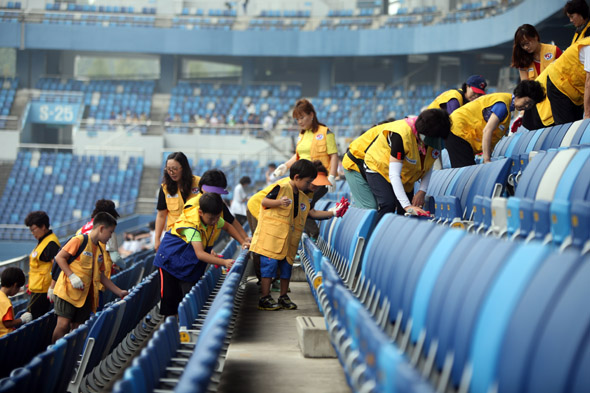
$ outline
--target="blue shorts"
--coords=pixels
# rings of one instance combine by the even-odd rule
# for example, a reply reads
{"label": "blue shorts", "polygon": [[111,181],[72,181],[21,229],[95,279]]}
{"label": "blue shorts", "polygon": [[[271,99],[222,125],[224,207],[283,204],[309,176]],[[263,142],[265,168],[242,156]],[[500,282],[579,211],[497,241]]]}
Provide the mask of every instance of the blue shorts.
{"label": "blue shorts", "polygon": [[292,271],[292,265],[288,263],[286,259],[280,260],[274,259],[261,255],[260,256],[261,277],[266,278],[276,278],[277,267],[280,268],[280,279],[290,279]]}

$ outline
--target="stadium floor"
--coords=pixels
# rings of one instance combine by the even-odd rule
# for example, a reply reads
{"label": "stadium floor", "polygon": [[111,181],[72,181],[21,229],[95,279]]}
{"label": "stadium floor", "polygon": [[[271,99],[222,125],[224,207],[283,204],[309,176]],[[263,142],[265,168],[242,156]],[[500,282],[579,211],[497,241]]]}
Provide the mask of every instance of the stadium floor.
{"label": "stadium floor", "polygon": [[[228,351],[218,393],[243,392],[270,392],[274,393],[319,392],[325,393],[334,392],[350,392],[341,366],[337,358],[325,359],[314,359],[304,358],[299,347],[295,320],[295,316],[322,316],[318,309],[307,282],[291,282],[290,298],[298,305],[298,309],[293,311],[282,310],[273,312],[257,310],[257,303],[259,295],[255,277],[251,277],[246,287],[245,297],[238,312],[236,325]],[[272,296],[276,299],[279,294],[273,291]]]}

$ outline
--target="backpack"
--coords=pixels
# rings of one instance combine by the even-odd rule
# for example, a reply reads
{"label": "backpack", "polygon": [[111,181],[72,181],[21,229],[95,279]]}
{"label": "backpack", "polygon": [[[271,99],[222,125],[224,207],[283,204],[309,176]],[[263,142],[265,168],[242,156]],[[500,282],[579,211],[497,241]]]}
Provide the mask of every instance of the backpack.
{"label": "backpack", "polygon": [[[88,234],[83,234],[83,238],[81,243],[75,255],[72,255],[67,261],[69,265],[80,256],[87,246],[88,242],[89,236]],[[53,280],[57,281],[58,277],[62,270],[57,263],[54,258],[51,274]],[[74,237],[79,235],[74,235],[64,244],[66,244]],[[60,250],[61,252],[61,247]]]}

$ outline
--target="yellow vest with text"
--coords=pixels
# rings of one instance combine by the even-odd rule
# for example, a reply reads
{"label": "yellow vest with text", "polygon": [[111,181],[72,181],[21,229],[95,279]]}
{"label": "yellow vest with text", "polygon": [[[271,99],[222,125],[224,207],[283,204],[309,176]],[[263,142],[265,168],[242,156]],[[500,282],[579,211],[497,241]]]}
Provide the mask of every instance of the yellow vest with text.
{"label": "yellow vest with text", "polygon": [[495,104],[500,102],[505,103],[508,113],[505,119],[500,119],[500,123],[496,129],[492,131],[492,142],[490,147],[491,151],[498,142],[505,134],[509,127],[511,116],[510,108],[512,101],[512,95],[509,93],[491,93],[493,94],[484,95],[454,111],[450,116],[452,125],[451,130],[452,133],[468,142],[472,148],[475,155],[482,151],[482,144],[483,130],[487,123],[484,119],[483,114],[484,109],[492,107]]}
{"label": "yellow vest with text", "polygon": [[29,290],[34,293],[47,293],[52,280],[51,275],[52,262],[45,262],[40,260],[41,255],[50,242],[55,242],[59,248],[60,244],[58,237],[53,233],[51,233],[42,240],[29,255]]}
{"label": "yellow vest with text", "polygon": [[200,216],[198,211],[200,207],[199,202],[200,198],[204,194],[200,194],[188,200],[182,213],[171,229],[172,234],[181,238],[187,242],[191,239],[186,239],[184,235],[178,232],[180,229],[187,228],[193,228],[200,232],[201,236],[201,240],[204,248],[206,248],[213,245],[221,233],[221,229],[217,229],[217,225],[211,225],[206,228],[202,225]]}
{"label": "yellow vest with text", "polygon": [[571,45],[573,45],[578,39],[585,38],[586,31],[587,31],[590,25],[590,21],[586,23],[586,24],[580,33],[575,33],[572,39]]}
{"label": "yellow vest with text", "polygon": [[464,97],[461,90],[456,89],[452,89],[446,91],[442,93],[437,97],[435,99],[426,109],[442,109],[446,111],[446,105],[449,101],[453,99],[457,99],[459,103],[459,106],[463,106],[465,102],[464,101]]}
{"label": "yellow vest with text", "polygon": [[[550,126],[554,124],[551,106],[549,100],[546,95],[544,100],[536,104],[536,108],[540,118],[544,126]],[[540,75],[535,80],[540,83],[546,91],[547,85],[547,76],[549,68],[553,67],[553,63],[548,65],[550,66],[542,71]]]}
{"label": "yellow vest with text", "polygon": [[[182,196],[179,189],[175,195],[170,195],[167,189],[165,184],[162,184],[162,188],[166,199],[166,203],[168,211],[167,218],[166,231],[171,229],[175,222],[178,218],[182,212],[185,204],[185,201]],[[191,193],[186,200],[189,200],[198,194],[198,185],[200,180],[200,176],[193,176],[193,179],[191,187]]]}
{"label": "yellow vest with text", "polygon": [[[105,244],[101,242],[98,243],[101,248],[103,252],[103,256],[104,260],[103,261],[105,269],[104,273],[106,277],[110,279],[111,278],[111,274],[112,268],[113,263],[109,253],[106,248],[106,244]],[[103,284],[99,282],[99,291],[105,292],[105,288]],[[82,234],[82,228],[80,228],[76,233],[76,235],[78,235]]]}
{"label": "yellow vest with text", "polygon": [[584,96],[586,75],[583,64],[579,61],[579,51],[582,47],[590,45],[590,36],[579,40],[566,49],[559,58],[547,70],[547,75],[557,89],[570,98],[573,103],[579,106],[584,104]]}
{"label": "yellow vest with text", "polygon": [[[551,64],[556,60],[557,46],[554,45],[541,43],[540,64],[540,72],[542,72]],[[529,80],[535,80],[539,76],[533,61],[527,69],[528,77]]]}
{"label": "yellow vest with text", "polygon": [[[374,126],[350,143],[348,150],[357,160],[364,160],[366,152],[369,147],[382,131],[390,126],[395,122],[390,122]],[[360,171],[356,163],[349,158],[348,153],[343,156],[342,164],[344,169],[359,172]]]}
{"label": "yellow vest with text", "polygon": [[[314,133],[310,149],[310,153],[311,161],[320,160],[327,170],[330,171],[330,157],[327,152],[327,136],[328,128],[319,124],[318,130]],[[297,144],[296,152],[300,142],[303,138],[303,134],[300,133]],[[297,154],[297,159],[299,159],[299,154]]]}
{"label": "yellow vest with text", "polygon": [[258,220],[261,208],[262,201],[278,183],[279,185],[288,184],[290,181],[290,177],[286,177],[277,181],[277,182],[266,187],[252,196],[247,203],[247,207],[250,212],[252,216]]}
{"label": "yellow vest with text", "polygon": [[[98,296],[100,280],[100,266],[103,262],[103,253],[99,244],[95,248],[96,252],[93,254],[93,244],[89,237],[86,247],[79,257],[73,261],[69,266],[72,271],[83,281],[84,287],[82,290],[73,288],[69,279],[62,270],[60,274],[54,290],[54,294],[64,300],[76,307],[81,308],[85,303],[87,296],[92,296],[91,307],[92,312],[95,312],[98,306]],[[80,240],[81,245],[84,235],[76,235]]]}
{"label": "yellow vest with text", "polygon": [[[297,217],[293,217],[293,208],[292,204],[288,207],[264,208],[260,210],[257,228],[253,236],[250,248],[250,251],[271,258],[279,260],[286,259],[289,264],[293,264],[309,210],[310,205],[308,196],[299,190],[299,200],[298,213]],[[277,198],[278,200],[285,196],[293,201],[294,191],[290,184],[281,184],[275,183],[271,189],[278,184],[280,188]]]}
{"label": "yellow vest with text", "polygon": [[412,129],[405,120],[399,120],[392,123],[390,127],[382,131],[375,141],[367,151],[365,157],[365,165],[371,170],[379,173],[389,182],[389,161],[391,154],[391,150],[387,142],[388,133],[392,132],[398,134],[402,138],[405,156],[402,165],[401,177],[402,183],[406,192],[412,191],[416,181],[420,179],[429,171],[440,154],[438,150],[428,147],[426,153],[423,164],[420,156],[417,141]]}
{"label": "yellow vest with text", "polygon": [[[12,306],[12,304],[9,298],[4,292],[0,291],[0,337],[1,337],[15,330],[15,328],[6,328],[3,322],[2,319],[6,314]],[[2,356],[8,356],[7,354]],[[13,313],[14,315],[14,310]]]}

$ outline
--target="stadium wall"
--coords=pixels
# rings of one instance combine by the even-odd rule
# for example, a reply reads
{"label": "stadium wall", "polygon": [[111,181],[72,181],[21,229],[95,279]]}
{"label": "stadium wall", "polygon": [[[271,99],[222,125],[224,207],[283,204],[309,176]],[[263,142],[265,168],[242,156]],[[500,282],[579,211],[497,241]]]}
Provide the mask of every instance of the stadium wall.
{"label": "stadium wall", "polygon": [[0,24],[0,46],[27,49],[65,50],[171,54],[182,55],[321,57],[348,56],[378,56],[456,52],[492,47],[511,40],[515,29],[523,23],[537,24],[562,9],[563,3],[553,0],[527,0],[502,14],[490,18],[458,23],[390,29],[344,30],[330,31],[242,31],[196,30],[190,31],[168,28],[138,27],[107,27],[44,24],[38,23],[4,23]]}

